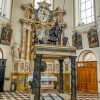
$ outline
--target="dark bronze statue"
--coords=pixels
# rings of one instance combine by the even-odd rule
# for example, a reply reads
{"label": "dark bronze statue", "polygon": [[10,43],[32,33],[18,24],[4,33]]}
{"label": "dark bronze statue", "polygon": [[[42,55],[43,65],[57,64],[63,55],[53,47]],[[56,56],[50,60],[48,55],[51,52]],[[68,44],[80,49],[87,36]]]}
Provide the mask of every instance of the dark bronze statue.
{"label": "dark bronze statue", "polygon": [[60,41],[61,34],[62,32],[62,27],[58,24],[57,20],[54,25],[49,31],[49,33],[48,44],[56,44],[57,40]]}

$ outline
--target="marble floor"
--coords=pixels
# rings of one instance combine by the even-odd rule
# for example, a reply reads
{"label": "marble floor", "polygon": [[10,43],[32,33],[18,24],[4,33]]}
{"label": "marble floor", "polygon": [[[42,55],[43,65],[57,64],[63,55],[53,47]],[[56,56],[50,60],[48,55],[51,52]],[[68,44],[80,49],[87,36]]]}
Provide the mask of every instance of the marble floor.
{"label": "marble floor", "polygon": [[[22,92],[0,92],[0,100],[33,100],[30,98],[30,94]],[[41,99],[39,100],[70,100],[70,95],[72,94],[68,93],[61,94],[57,93],[41,93]],[[100,100],[100,96],[97,94],[81,93],[83,92],[79,93],[81,92],[77,92],[77,100]]]}

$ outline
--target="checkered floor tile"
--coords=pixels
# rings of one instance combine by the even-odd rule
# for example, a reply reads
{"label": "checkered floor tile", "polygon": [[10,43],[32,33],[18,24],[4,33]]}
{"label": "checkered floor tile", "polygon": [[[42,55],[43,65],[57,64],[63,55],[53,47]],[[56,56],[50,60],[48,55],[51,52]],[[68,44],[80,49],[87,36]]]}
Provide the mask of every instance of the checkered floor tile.
{"label": "checkered floor tile", "polygon": [[[98,94],[93,94],[81,92],[77,92],[77,100],[100,100],[100,95]],[[71,94],[72,93],[68,93],[66,94],[70,96]],[[66,98],[66,100],[67,100],[67,99]]]}
{"label": "checkered floor tile", "polygon": [[0,93],[0,100],[30,100],[30,96],[28,94],[21,92],[2,92],[4,93]]}
{"label": "checkered floor tile", "polygon": [[48,94],[50,93],[41,93],[41,96],[42,100],[65,100],[63,97],[58,94],[54,93]]}
{"label": "checkered floor tile", "polygon": [[[30,95],[26,93],[22,92],[0,92],[0,100],[31,100],[30,97]],[[41,100],[70,100],[70,98],[71,94],[69,93],[65,94],[67,93],[62,94],[54,93],[41,93]],[[77,95],[77,100],[100,100],[100,96],[96,94],[91,94],[87,93],[89,94],[85,93],[82,93],[78,92]]]}

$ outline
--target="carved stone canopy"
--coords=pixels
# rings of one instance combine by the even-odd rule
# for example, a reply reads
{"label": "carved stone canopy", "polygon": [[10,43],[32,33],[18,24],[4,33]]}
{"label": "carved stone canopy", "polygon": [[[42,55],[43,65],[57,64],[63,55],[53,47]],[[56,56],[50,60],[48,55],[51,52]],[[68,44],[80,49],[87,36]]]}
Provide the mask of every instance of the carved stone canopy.
{"label": "carved stone canopy", "polygon": [[[42,54],[43,56],[43,58],[49,59],[47,58],[52,59],[57,59],[64,58],[72,56],[76,56],[76,47],[70,46],[64,47],[66,46],[58,46],[48,45],[43,44],[39,45],[36,45],[34,46],[35,54]],[[55,54],[55,52],[56,52],[56,53]]]}

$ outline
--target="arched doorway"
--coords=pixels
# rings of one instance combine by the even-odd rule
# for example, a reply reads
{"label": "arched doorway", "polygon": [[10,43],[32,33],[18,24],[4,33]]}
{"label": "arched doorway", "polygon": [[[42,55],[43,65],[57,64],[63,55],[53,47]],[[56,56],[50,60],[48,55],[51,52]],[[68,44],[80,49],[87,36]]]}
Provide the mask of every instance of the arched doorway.
{"label": "arched doorway", "polygon": [[98,89],[97,88],[97,63],[95,54],[91,51],[89,50],[85,50],[87,51],[83,51],[79,56],[78,61],[76,64],[77,78],[77,90],[80,91],[84,92],[97,93]]}

